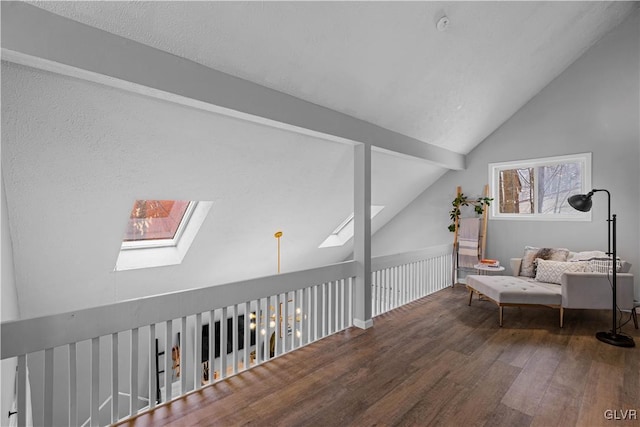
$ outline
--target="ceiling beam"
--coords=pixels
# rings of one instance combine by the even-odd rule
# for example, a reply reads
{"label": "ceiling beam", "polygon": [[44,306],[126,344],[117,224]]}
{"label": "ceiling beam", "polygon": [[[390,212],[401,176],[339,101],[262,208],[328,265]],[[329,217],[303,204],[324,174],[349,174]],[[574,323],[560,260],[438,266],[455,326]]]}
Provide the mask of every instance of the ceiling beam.
{"label": "ceiling beam", "polygon": [[2,14],[1,36],[3,60],[79,78],[174,102],[271,126],[340,142],[364,143],[383,150],[419,158],[445,168],[459,170],[465,168],[465,156],[295,97],[216,70],[160,50],[54,14],[39,8],[20,2],[1,2]]}

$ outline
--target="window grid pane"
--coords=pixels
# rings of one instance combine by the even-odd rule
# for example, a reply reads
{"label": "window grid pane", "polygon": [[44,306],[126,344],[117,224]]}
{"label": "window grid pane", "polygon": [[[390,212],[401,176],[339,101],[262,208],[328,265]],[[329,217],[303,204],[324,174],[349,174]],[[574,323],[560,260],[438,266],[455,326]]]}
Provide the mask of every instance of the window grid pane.
{"label": "window grid pane", "polygon": [[494,200],[490,208],[490,218],[497,219],[545,220],[590,220],[590,213],[580,212],[570,207],[567,200],[571,195],[589,192],[591,188],[591,153],[582,153],[562,156],[505,162],[489,164],[489,174],[492,190],[491,194]]}

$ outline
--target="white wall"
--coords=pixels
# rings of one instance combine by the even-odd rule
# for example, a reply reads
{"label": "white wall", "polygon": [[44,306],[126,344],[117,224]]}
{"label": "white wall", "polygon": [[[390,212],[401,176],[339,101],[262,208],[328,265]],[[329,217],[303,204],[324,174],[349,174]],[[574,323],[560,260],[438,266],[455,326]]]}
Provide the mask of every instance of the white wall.
{"label": "white wall", "polygon": [[[638,125],[639,114],[640,44],[638,14],[637,9],[626,21],[602,39],[467,156],[467,170],[448,172],[374,236],[372,253],[376,255],[398,252],[452,241],[453,235],[447,229],[449,222],[448,214],[458,184],[468,196],[479,195],[488,179],[488,163],[584,152],[593,152],[592,181],[593,187],[609,189],[612,194],[612,213],[618,214],[618,253],[635,265],[632,270],[638,276],[640,260],[638,211],[640,207],[640,133]],[[512,257],[521,255],[525,245],[560,246],[576,250],[597,249],[606,250],[606,224],[607,204],[606,195],[598,193],[594,197],[592,222],[489,221],[487,256],[499,259],[504,264]],[[636,280],[636,294],[640,296],[640,280]]]}
{"label": "white wall", "polygon": [[[7,216],[7,207],[4,188],[4,181],[0,179],[1,205],[1,212],[0,216],[1,228],[1,252],[0,256],[1,260],[1,293],[0,300],[1,306],[0,317],[2,321],[14,320],[19,318],[18,302],[14,274],[11,240],[9,236],[9,232]],[[8,421],[7,416],[13,400],[16,363],[15,358],[1,361],[0,378],[1,387],[0,392],[1,399],[0,416],[0,425],[7,425]]]}

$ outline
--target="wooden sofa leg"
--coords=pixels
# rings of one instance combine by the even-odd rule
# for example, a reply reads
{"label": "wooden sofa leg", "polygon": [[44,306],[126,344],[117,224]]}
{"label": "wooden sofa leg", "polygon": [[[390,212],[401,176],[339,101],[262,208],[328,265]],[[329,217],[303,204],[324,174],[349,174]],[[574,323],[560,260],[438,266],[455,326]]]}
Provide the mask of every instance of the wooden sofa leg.
{"label": "wooden sofa leg", "polygon": [[563,328],[563,318],[564,310],[562,306],[560,308],[560,328]]}
{"label": "wooden sofa leg", "polygon": [[633,322],[634,320],[635,329],[639,329],[637,314],[637,307],[633,307],[631,314],[632,313]]}
{"label": "wooden sofa leg", "polygon": [[499,306],[499,326],[502,327],[503,325],[503,306]]}
{"label": "wooden sofa leg", "polygon": [[473,293],[473,289],[471,288],[469,288],[469,298],[468,305],[470,306],[472,301]]}

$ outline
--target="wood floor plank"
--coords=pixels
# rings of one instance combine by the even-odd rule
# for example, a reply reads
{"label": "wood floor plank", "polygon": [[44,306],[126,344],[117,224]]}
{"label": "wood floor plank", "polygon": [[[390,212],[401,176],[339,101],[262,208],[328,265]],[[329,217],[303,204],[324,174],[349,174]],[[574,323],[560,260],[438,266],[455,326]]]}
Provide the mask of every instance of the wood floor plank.
{"label": "wood floor plank", "polygon": [[[246,425],[269,426],[508,426],[617,426],[640,425],[638,421],[621,420],[609,421],[604,418],[604,410],[640,410],[640,348],[625,349],[608,345],[595,339],[595,331],[606,330],[611,314],[605,310],[568,310],[563,329],[557,326],[557,309],[509,308],[503,328],[498,326],[496,304],[480,302],[468,307],[468,292],[457,285],[374,318],[374,327],[364,330],[350,328],[217,383],[121,423],[130,426],[227,426]],[[640,333],[630,324],[623,329],[640,344]]]}

